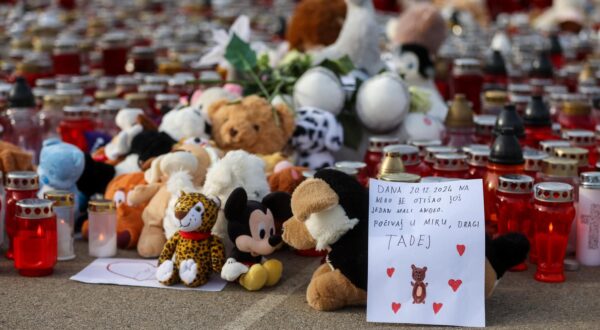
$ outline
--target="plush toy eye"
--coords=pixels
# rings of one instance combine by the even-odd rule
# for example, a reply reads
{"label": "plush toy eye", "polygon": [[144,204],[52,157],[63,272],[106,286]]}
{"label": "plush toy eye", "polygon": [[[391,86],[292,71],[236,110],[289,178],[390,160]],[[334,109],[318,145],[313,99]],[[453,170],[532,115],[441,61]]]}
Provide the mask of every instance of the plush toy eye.
{"label": "plush toy eye", "polygon": [[259,126],[255,124],[256,125],[253,125],[254,130],[258,132],[260,128]]}
{"label": "plush toy eye", "polygon": [[202,211],[202,208],[200,206],[196,206],[195,209],[195,211],[200,212]]}
{"label": "plush toy eye", "polygon": [[259,235],[260,239],[264,239],[266,235],[266,231],[263,229],[261,229],[259,233]]}
{"label": "plush toy eye", "polygon": [[271,228],[270,231],[270,235],[271,237],[275,235],[275,231],[274,228]]}

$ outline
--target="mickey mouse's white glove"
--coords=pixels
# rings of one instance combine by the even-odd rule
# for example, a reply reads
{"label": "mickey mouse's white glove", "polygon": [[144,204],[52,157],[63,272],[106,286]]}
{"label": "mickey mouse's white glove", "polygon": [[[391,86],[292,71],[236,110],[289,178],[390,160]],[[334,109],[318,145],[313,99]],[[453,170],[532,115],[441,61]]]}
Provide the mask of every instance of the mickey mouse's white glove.
{"label": "mickey mouse's white glove", "polygon": [[239,262],[232,258],[228,258],[226,262],[222,268],[221,274],[221,278],[225,280],[230,282],[234,281],[241,275],[248,272],[249,268],[245,265]]}

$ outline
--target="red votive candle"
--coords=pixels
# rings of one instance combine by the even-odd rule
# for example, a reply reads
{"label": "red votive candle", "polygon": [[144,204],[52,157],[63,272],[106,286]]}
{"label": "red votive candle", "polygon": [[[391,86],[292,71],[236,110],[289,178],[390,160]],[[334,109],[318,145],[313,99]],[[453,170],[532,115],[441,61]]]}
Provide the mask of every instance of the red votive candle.
{"label": "red votive candle", "polygon": [[399,139],[395,137],[379,136],[374,136],[369,139],[369,146],[366,153],[365,152],[364,161],[366,165],[366,172],[369,177],[373,178],[377,176],[379,166],[383,158],[383,149],[387,146],[399,143]]}
{"label": "red votive candle", "polygon": [[68,106],[63,109],[64,117],[59,126],[59,133],[63,142],[69,143],[75,145],[84,152],[88,152],[88,144],[85,136],[85,132],[94,131],[94,122],[89,118],[90,108],[86,106]]}
{"label": "red votive candle", "polygon": [[36,172],[9,172],[6,181],[6,201],[5,224],[5,228],[10,245],[5,255],[8,259],[14,259],[14,240],[17,229],[17,225],[15,216],[16,206],[17,202],[21,200],[35,197],[39,188],[39,179]]}
{"label": "red votive candle", "polygon": [[78,46],[78,40],[74,38],[66,38],[62,39],[57,39],[54,44],[52,59],[53,68],[56,75],[79,75],[81,70],[81,55]]}
{"label": "red votive candle", "polygon": [[439,153],[434,155],[433,176],[440,177],[462,179],[469,179],[469,169],[466,161],[468,157],[464,154],[454,153]]}
{"label": "red votive candle", "polygon": [[537,281],[553,283],[565,282],[564,267],[564,260],[570,231],[572,222],[575,217],[574,196],[573,187],[569,184],[553,182],[544,182],[535,185],[534,190],[534,238],[537,254],[537,269],[534,277]]}
{"label": "red votive candle", "polygon": [[451,96],[453,99],[456,94],[463,94],[471,103],[475,113],[481,113],[481,93],[484,80],[481,68],[481,64],[479,60],[470,58],[459,58],[454,61],[450,87],[451,89]]}

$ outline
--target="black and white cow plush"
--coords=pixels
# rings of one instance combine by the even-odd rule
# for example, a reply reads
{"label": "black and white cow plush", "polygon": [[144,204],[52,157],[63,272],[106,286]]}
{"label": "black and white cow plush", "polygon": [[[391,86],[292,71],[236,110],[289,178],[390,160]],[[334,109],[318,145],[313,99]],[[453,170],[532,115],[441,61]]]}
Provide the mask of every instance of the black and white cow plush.
{"label": "black and white cow plush", "polygon": [[307,167],[314,170],[323,168],[333,166],[335,161],[331,153],[339,150],[343,144],[343,128],[332,113],[313,107],[300,107],[296,113],[296,129],[292,138],[291,143],[297,153],[297,158],[296,162],[298,166]]}

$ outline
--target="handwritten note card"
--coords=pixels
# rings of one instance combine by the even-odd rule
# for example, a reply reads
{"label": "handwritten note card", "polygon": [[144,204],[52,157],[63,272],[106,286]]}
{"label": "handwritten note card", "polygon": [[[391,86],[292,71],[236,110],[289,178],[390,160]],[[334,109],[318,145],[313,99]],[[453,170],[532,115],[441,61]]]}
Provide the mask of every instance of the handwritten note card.
{"label": "handwritten note card", "polygon": [[454,181],[450,182],[409,184],[370,180],[368,301],[367,306],[367,321],[372,322],[404,323],[485,327],[484,287],[485,247],[483,193],[481,180]]}

